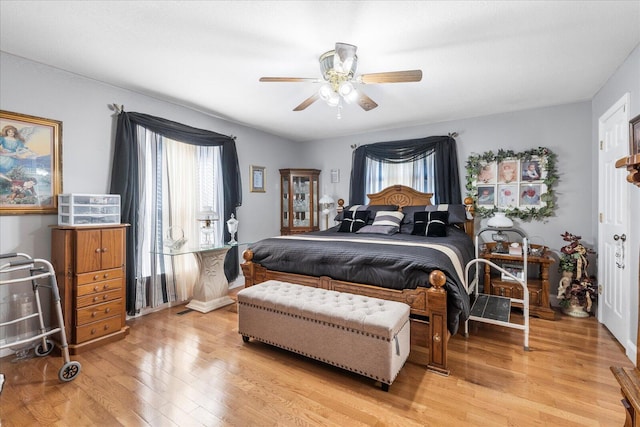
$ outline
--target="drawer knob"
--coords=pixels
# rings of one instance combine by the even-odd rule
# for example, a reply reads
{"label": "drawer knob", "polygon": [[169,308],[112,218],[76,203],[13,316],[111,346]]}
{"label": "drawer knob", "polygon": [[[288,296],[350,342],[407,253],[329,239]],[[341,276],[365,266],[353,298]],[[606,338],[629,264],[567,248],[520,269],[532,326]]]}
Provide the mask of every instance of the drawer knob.
{"label": "drawer knob", "polygon": [[110,313],[111,309],[110,311],[110,308],[106,308],[105,311],[106,314]]}
{"label": "drawer knob", "polygon": [[102,252],[106,252],[109,250],[106,248],[102,248]]}
{"label": "drawer knob", "polygon": [[109,277],[109,274],[107,273],[105,273],[103,277],[105,278],[105,279]]}
{"label": "drawer knob", "polygon": [[105,290],[109,289],[109,285],[108,284],[104,284],[106,285],[103,285],[103,289]]}
{"label": "drawer knob", "polygon": [[97,296],[93,298],[94,303],[95,302],[99,300],[99,296],[98,298]]}
{"label": "drawer knob", "polygon": [[95,328],[93,328],[92,327],[91,332],[92,335],[96,333],[97,332]]}
{"label": "drawer knob", "polygon": [[103,296],[103,300],[109,299],[107,298],[109,297],[108,294],[106,294]]}
{"label": "drawer knob", "polygon": [[109,329],[109,325],[107,324],[105,325],[104,326],[104,330],[108,330]]}
{"label": "drawer knob", "polygon": [[97,292],[99,289],[98,285],[97,287],[96,285],[94,288],[94,292],[95,290]]}
{"label": "drawer knob", "polygon": [[97,253],[99,253],[103,250],[100,248],[96,248],[95,251]]}
{"label": "drawer knob", "polygon": [[91,317],[95,317],[97,314],[97,312],[95,311],[91,313]]}
{"label": "drawer knob", "polygon": [[99,278],[99,275],[95,275],[93,279],[96,280],[100,279]]}

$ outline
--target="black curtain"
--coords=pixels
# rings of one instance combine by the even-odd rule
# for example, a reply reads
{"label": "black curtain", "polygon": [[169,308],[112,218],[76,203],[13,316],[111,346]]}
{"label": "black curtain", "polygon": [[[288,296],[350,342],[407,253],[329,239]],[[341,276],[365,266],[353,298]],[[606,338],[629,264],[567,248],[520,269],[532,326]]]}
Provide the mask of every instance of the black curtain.
{"label": "black curtain", "polygon": [[412,162],[422,159],[431,154],[435,154],[435,192],[434,199],[437,204],[462,204],[455,138],[448,136],[431,136],[425,138],[376,143],[360,146],[354,152],[350,188],[350,204],[363,204],[365,196],[366,162],[367,158],[381,162],[396,163]]}
{"label": "black curtain", "polygon": [[[242,202],[241,177],[234,138],[210,131],[199,129],[168,120],[140,113],[122,111],[118,116],[111,181],[110,192],[121,196],[121,222],[130,224],[131,229],[127,236],[127,270],[126,274],[127,298],[127,312],[132,315],[135,310],[135,293],[136,273],[135,252],[138,242],[138,202],[139,198],[138,161],[138,145],[136,127],[138,125],[165,137],[188,144],[204,146],[222,146],[222,171],[224,186],[224,202],[225,210],[223,218],[229,218],[232,213],[236,215],[236,209]],[[229,251],[225,261],[225,275],[230,282],[239,275],[238,248],[234,247]],[[230,240],[230,235],[224,226],[224,241]]]}

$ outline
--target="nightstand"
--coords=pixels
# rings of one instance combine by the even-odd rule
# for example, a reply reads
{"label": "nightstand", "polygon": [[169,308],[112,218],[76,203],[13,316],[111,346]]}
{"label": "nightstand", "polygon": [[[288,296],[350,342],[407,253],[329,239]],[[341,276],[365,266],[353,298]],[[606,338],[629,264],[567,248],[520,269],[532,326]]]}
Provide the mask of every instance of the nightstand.
{"label": "nightstand", "polygon": [[[556,261],[545,253],[541,256],[528,256],[528,269],[530,274],[527,283],[530,299],[530,314],[548,320],[557,320],[559,317],[557,312],[550,308],[549,285],[549,266]],[[522,288],[516,281],[502,280],[500,272],[485,264],[484,275],[485,293],[506,297],[522,298]],[[522,266],[524,256],[520,255],[501,254],[490,252],[495,248],[496,242],[487,242],[486,251],[482,252],[479,256],[501,266]],[[541,245],[530,244],[530,248],[539,248]]]}

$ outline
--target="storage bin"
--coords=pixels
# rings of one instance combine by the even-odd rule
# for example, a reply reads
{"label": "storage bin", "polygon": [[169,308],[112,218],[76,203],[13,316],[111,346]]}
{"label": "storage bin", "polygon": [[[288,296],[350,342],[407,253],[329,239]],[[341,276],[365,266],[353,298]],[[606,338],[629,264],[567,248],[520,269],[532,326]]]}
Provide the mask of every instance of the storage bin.
{"label": "storage bin", "polygon": [[62,194],[58,196],[58,225],[68,225],[72,226],[85,225],[91,225],[120,224],[120,195],[102,194]]}

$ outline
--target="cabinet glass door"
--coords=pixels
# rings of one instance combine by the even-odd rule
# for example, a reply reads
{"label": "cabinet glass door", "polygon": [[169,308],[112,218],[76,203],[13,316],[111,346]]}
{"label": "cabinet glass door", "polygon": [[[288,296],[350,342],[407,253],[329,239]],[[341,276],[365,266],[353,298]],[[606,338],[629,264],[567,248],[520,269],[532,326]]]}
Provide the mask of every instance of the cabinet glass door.
{"label": "cabinet glass door", "polygon": [[311,204],[310,195],[310,180],[308,176],[293,176],[294,202],[294,210],[295,214],[294,221],[294,227],[308,227],[310,224],[310,208]]}
{"label": "cabinet glass door", "polygon": [[290,199],[289,188],[289,176],[282,176],[282,201],[281,199],[282,206],[281,213],[282,211],[281,227],[290,227],[289,216],[289,203]]}

